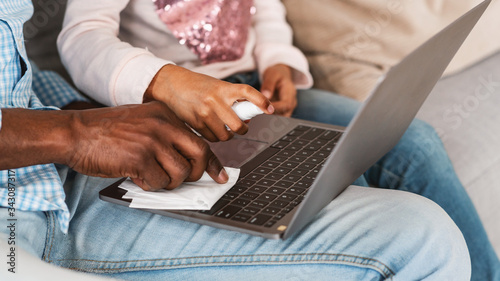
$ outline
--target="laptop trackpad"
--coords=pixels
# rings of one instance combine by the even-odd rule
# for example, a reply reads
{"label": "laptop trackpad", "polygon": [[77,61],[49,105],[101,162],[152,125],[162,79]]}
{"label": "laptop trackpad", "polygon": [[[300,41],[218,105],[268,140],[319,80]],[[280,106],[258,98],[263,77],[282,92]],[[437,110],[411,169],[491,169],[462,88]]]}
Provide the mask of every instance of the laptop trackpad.
{"label": "laptop trackpad", "polygon": [[224,166],[233,167],[240,167],[243,162],[248,159],[254,156],[258,152],[259,152],[269,144],[263,142],[240,138],[235,137],[229,141],[223,142],[209,143],[212,150],[219,159]]}

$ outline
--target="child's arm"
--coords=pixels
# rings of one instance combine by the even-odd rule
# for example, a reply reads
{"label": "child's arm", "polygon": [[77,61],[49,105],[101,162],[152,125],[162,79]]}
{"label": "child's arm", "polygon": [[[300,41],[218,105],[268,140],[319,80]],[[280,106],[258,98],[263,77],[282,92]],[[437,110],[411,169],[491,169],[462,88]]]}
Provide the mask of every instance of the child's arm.
{"label": "child's arm", "polygon": [[[241,85],[235,85],[181,68],[168,61],[158,58],[146,50],[134,47],[118,38],[120,22],[120,12],[126,7],[130,0],[103,1],[97,0],[69,0],[63,29],[58,39],[58,46],[63,61],[75,83],[82,91],[93,97],[98,101],[107,105],[135,104],[142,103],[144,98],[162,101],[180,118],[210,141],[227,140],[232,137],[232,132],[227,130],[225,124],[234,132],[244,134],[248,128],[238,117],[230,107],[236,100],[245,99],[255,104],[264,112],[270,114],[273,110],[268,99],[252,88]],[[151,8],[151,14],[154,15],[152,3],[144,2],[151,5],[142,8]]]}
{"label": "child's arm", "polygon": [[115,0],[111,1],[91,0],[69,0],[62,30],[58,39],[58,47],[62,61],[78,88],[96,100],[106,105],[134,104],[142,103],[143,95],[149,84],[158,71],[165,65],[172,62],[158,58],[145,49],[134,47],[118,38],[120,22],[120,12],[126,7],[130,0]]}

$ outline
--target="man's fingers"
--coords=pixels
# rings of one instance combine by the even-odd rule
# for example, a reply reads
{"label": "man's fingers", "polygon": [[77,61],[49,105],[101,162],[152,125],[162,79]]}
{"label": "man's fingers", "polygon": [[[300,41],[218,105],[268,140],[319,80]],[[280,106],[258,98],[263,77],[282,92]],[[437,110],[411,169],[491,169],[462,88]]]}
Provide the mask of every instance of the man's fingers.
{"label": "man's fingers", "polygon": [[208,144],[201,139],[193,138],[186,138],[179,141],[175,144],[175,148],[191,163],[191,172],[185,181],[195,181],[201,178],[204,171],[207,171],[210,177],[219,183],[224,183],[228,181],[228,176],[219,160],[211,150]]}
{"label": "man's fingers", "polygon": [[144,190],[149,191],[155,191],[160,189],[167,188],[170,183],[171,185],[171,178],[167,173],[155,159],[151,159],[150,164],[143,165],[143,170],[139,172],[141,177],[137,178],[132,178],[132,181]]}
{"label": "man's fingers", "polygon": [[169,176],[170,178],[170,183],[163,188],[169,189],[173,189],[177,187],[183,183],[190,175],[192,171],[192,167],[190,162],[185,157],[182,153],[170,146],[162,146],[156,156],[157,160]]}
{"label": "man's fingers", "polygon": [[186,181],[196,181],[200,179],[206,169],[208,160],[208,153],[210,149],[207,143],[200,139],[196,140],[191,139],[187,139],[175,145],[175,147],[187,160],[191,166],[191,172],[185,180]]}
{"label": "man's fingers", "polygon": [[176,134],[176,138],[172,141],[173,149],[180,155],[189,163],[190,167],[190,172],[185,179],[185,181],[195,181],[200,179],[206,169],[209,158],[212,153],[208,144],[203,140],[191,133],[185,134],[181,131]]}
{"label": "man's fingers", "polygon": [[137,178],[131,178],[132,182],[133,182],[138,186],[144,190],[147,191],[153,190],[152,189],[149,185],[145,183],[143,179]]}
{"label": "man's fingers", "polygon": [[208,161],[206,169],[206,171],[211,178],[218,183],[222,184],[227,182],[229,178],[227,173],[223,167],[219,160],[212,151],[208,151]]}

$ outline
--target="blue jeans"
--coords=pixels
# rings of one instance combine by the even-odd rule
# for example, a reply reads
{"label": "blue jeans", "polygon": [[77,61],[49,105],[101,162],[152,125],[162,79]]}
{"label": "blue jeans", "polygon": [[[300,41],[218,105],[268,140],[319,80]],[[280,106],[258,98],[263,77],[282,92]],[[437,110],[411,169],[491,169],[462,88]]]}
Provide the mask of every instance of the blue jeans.
{"label": "blue jeans", "polygon": [[[67,203],[71,213],[70,231],[66,236],[61,232],[52,212],[17,212],[18,226],[16,237],[19,246],[48,263],[76,270],[129,280],[420,280],[470,280],[470,263],[466,244],[460,232],[454,223],[438,205],[427,199],[407,192],[351,186],[324,209],[303,229],[284,241],[266,239],[165,217],[105,202],[98,199],[98,191],[113,182],[113,179],[93,178],[76,173],[64,167],[58,167],[67,195]],[[0,209],[0,220],[5,222],[7,211]],[[29,264],[24,264],[19,259],[20,269],[29,270]]]}
{"label": "blue jeans", "polygon": [[[428,198],[440,205],[454,221],[462,232],[469,249],[472,267],[472,280],[500,280],[500,262],[489,240],[473,204],[458,178],[441,141],[431,126],[420,120],[414,120],[397,145],[362,176],[356,183],[365,186],[367,182],[370,186],[408,191]],[[359,107],[360,103],[350,99],[326,92],[312,89],[298,92],[298,106],[293,115],[296,118],[338,125],[347,126]]]}
{"label": "blue jeans", "polygon": [[[500,280],[500,262],[489,240],[473,204],[458,178],[439,137],[431,126],[420,120],[415,120],[395,147],[364,174],[355,184],[365,186],[371,186],[408,191],[428,198],[440,205],[454,221],[462,232],[469,249],[472,267],[472,280]],[[298,106],[291,117],[342,126],[346,127],[360,106],[359,102],[331,93],[319,90],[311,89],[298,92]],[[234,83],[245,83],[259,89],[260,83],[255,72],[237,74],[227,78]]]}
{"label": "blue jeans", "polygon": [[[461,232],[442,208],[426,198],[405,191],[351,186],[313,218],[307,226],[285,241],[267,239],[169,218],[104,202],[98,199],[98,191],[112,183],[114,179],[93,178],[76,173],[65,167],[58,167],[67,195],[66,201],[71,213],[69,233],[65,235],[61,232],[52,212],[17,212],[19,225],[16,236],[20,246],[46,262],[71,269],[123,279],[139,280],[380,280],[469,280],[471,272],[469,254]],[[412,126],[400,144],[356,182],[365,185],[369,183],[390,188],[417,191],[431,196],[452,185],[460,192],[461,186],[447,178],[437,180],[442,171],[453,173],[437,138],[429,127],[417,121]],[[357,107],[357,103],[333,94],[314,91],[300,91],[299,106],[295,112],[297,117],[343,125],[348,123]],[[473,207],[462,202],[468,198],[451,192],[449,200],[465,209],[454,210],[459,213],[473,212]],[[436,151],[426,154],[428,139],[435,141]],[[425,162],[413,157],[415,150],[426,155]],[[0,220],[6,221],[7,212],[0,209]],[[471,229],[480,224],[478,220],[473,220],[473,225],[467,225]],[[433,171],[439,166],[443,166],[438,174]],[[422,169],[431,164],[430,170]],[[0,228],[0,232],[6,232],[6,228]],[[485,246],[487,240],[479,240]]]}

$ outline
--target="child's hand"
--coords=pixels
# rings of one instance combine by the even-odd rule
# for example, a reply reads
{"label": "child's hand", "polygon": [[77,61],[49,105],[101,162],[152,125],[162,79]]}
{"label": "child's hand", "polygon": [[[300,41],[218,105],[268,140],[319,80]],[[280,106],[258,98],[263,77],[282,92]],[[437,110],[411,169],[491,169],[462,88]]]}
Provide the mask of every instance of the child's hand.
{"label": "child's hand", "polygon": [[164,102],[177,116],[210,141],[224,141],[229,139],[233,136],[232,132],[227,130],[225,126],[226,124],[234,133],[243,134],[247,132],[248,128],[246,124],[240,120],[231,107],[236,100],[247,100],[258,106],[264,113],[271,114],[275,111],[269,100],[259,92],[250,86],[241,84],[234,84],[219,80],[206,75],[196,73],[175,65],[166,65],[157,73],[147,90],[144,96],[144,102],[152,100],[158,100]]}
{"label": "child's hand", "polygon": [[296,97],[297,93],[295,86],[292,80],[292,71],[289,66],[281,64],[277,64],[266,69],[263,75],[263,79],[261,88],[261,92],[269,99],[272,101],[276,113],[283,116],[290,117],[297,105],[297,101]]}

